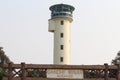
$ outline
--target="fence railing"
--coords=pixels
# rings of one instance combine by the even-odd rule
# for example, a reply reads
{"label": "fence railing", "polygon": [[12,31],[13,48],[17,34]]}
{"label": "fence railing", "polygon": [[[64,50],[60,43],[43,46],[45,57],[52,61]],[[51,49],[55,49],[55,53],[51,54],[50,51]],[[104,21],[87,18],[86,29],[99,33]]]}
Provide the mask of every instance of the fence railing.
{"label": "fence railing", "polygon": [[[105,65],[61,65],[45,64],[27,64],[23,63],[19,64],[15,64],[9,63],[10,64],[5,64],[4,66],[4,70],[8,73],[8,77],[7,78],[3,78],[4,80],[8,79],[6,80],[14,80],[14,78],[18,79],[19,80],[27,80],[25,79],[30,80],[32,79],[37,80],[39,77],[42,80],[42,79],[46,80],[50,79],[48,80],[60,80],[58,79],[66,80],[66,78],[49,78],[47,74],[47,70],[51,70],[49,69],[54,70],[82,70],[83,72],[83,78],[79,79],[76,78],[75,80],[120,80],[120,66],[119,64],[113,65],[103,64]],[[72,78],[67,78],[67,80],[71,79]]]}

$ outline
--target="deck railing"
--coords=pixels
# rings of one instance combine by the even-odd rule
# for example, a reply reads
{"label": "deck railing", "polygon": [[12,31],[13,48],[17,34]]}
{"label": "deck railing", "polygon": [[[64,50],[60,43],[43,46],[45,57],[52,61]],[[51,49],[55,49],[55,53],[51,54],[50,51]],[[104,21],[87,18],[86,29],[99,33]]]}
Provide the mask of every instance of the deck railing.
{"label": "deck railing", "polygon": [[[3,80],[15,80],[13,79],[18,80],[16,79],[21,80],[34,80],[32,79],[37,80],[37,79],[44,80],[72,80],[70,79],[75,80],[120,80],[120,66],[119,64],[113,65],[103,64],[105,65],[61,65],[45,64],[27,64],[23,63],[19,64],[15,64],[9,63],[10,64],[5,64],[4,66],[4,70],[8,72],[8,77],[5,78],[4,76]],[[82,70],[83,72],[83,78],[79,79],[75,78],[77,79],[67,78],[49,78],[47,74],[47,70]]]}

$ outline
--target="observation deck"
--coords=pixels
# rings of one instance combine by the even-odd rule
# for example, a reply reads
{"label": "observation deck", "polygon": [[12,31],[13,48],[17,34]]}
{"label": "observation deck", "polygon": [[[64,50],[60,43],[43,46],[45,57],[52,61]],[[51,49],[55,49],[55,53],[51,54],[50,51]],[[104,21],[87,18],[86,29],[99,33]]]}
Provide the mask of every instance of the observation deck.
{"label": "observation deck", "polygon": [[49,8],[51,11],[51,16],[52,20],[54,18],[62,18],[60,17],[71,18],[72,20],[73,15],[72,14],[75,9],[73,6],[64,4],[58,4],[54,5]]}

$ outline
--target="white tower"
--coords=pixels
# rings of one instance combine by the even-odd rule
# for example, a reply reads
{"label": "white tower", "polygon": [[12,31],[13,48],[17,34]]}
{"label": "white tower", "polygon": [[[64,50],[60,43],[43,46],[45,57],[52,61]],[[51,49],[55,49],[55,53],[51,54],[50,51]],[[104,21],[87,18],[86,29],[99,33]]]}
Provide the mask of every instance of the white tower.
{"label": "white tower", "polygon": [[73,21],[72,16],[72,12],[74,11],[74,7],[69,5],[63,4],[58,4],[54,5],[49,8],[51,11],[51,19],[49,19],[49,32],[53,32],[54,34],[54,64],[69,64],[70,62],[70,23]]}

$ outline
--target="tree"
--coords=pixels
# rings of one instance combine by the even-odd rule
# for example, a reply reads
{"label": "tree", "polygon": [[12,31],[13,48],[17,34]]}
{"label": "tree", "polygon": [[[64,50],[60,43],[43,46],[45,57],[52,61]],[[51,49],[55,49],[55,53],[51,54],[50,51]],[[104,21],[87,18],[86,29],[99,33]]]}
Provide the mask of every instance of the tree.
{"label": "tree", "polygon": [[3,65],[11,62],[8,56],[4,54],[6,53],[3,51],[3,47],[0,47],[0,80],[2,80],[2,79],[5,75],[7,78],[8,74],[3,68]]}
{"label": "tree", "polygon": [[8,75],[8,73],[1,68],[0,69],[0,80],[2,80],[3,77],[7,77]]}
{"label": "tree", "polygon": [[3,47],[0,47],[0,67],[3,67],[3,64],[6,64],[11,62],[8,56],[4,54],[6,53],[3,51]]}
{"label": "tree", "polygon": [[118,55],[114,58],[116,59],[113,59],[111,63],[114,65],[116,64],[120,64],[120,51],[116,54]]}

